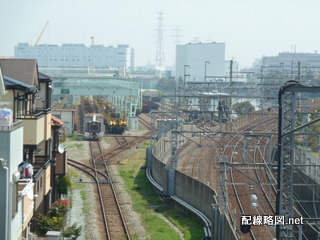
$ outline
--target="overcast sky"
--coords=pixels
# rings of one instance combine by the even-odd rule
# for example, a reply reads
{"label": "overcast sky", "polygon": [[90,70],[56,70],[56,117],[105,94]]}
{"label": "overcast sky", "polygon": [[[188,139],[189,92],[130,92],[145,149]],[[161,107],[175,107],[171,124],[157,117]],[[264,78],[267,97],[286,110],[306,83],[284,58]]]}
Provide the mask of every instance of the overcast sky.
{"label": "overcast sky", "polygon": [[270,0],[266,1],[258,0],[73,0],[0,0],[0,12],[1,16],[0,27],[1,31],[0,40],[0,56],[14,56],[14,46],[19,42],[27,42],[34,44],[48,20],[49,23],[39,43],[59,44],[66,43],[83,43],[89,46],[91,42],[90,36],[95,36],[95,44],[111,45],[128,44],[135,49],[135,56],[136,66],[143,65],[148,63],[155,64],[157,41],[158,12],[163,12],[163,20],[164,52],[166,65],[172,65],[175,60],[175,28],[180,27],[180,44],[197,41],[206,42],[224,42],[226,46],[226,60],[234,59],[239,62],[241,68],[250,66],[254,60],[264,55],[269,56],[276,55],[280,52],[293,50],[296,45],[296,52],[320,52],[320,40],[319,36],[320,24],[320,0]]}

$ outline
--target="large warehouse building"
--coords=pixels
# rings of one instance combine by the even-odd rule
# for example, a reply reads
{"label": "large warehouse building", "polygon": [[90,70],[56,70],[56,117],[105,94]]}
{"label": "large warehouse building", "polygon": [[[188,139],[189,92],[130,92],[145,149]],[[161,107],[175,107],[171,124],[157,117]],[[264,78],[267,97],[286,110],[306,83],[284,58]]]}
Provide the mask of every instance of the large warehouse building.
{"label": "large warehouse building", "polygon": [[[188,74],[188,81],[200,81],[209,80],[223,78],[226,72],[225,69],[225,43],[218,43],[214,42],[212,43],[191,43],[183,45],[176,45],[176,81],[180,78],[184,79],[185,75]],[[188,65],[188,68],[185,66]]]}
{"label": "large warehouse building", "polygon": [[90,66],[94,67],[115,68],[124,68],[129,71],[134,68],[134,50],[127,45],[117,45],[117,47],[110,46],[106,47],[102,45],[92,45],[88,47],[83,44],[64,44],[60,45],[42,44],[33,46],[27,43],[19,43],[15,48],[14,54],[15,58],[37,59],[39,67],[86,67]]}

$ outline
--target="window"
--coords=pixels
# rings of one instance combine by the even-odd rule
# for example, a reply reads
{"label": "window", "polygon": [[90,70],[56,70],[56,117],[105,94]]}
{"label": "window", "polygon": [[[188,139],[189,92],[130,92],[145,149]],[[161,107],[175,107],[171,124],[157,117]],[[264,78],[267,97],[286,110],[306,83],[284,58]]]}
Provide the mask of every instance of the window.
{"label": "window", "polygon": [[42,182],[43,177],[41,175],[40,180],[40,189],[41,191],[43,184],[43,180]]}

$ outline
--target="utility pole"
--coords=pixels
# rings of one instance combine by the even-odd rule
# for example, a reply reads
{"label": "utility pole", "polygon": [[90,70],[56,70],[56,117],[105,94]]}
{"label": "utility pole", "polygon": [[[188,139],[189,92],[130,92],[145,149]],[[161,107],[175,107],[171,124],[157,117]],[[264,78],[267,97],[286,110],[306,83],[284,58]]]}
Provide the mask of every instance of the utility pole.
{"label": "utility pole", "polygon": [[233,68],[233,60],[230,60],[230,84],[232,82]]}
{"label": "utility pole", "polygon": [[232,107],[232,86],[233,70],[233,60],[230,60],[230,85],[229,90],[230,98],[229,102],[230,100],[229,105],[229,111],[231,111]]}

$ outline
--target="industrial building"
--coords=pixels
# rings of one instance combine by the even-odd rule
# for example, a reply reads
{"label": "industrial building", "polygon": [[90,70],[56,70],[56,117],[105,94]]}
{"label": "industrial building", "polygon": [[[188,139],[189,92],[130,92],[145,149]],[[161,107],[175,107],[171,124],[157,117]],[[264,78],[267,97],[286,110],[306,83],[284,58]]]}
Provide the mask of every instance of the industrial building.
{"label": "industrial building", "polygon": [[123,68],[130,72],[134,67],[134,50],[128,45],[117,45],[116,47],[110,46],[106,47],[103,45],[96,45],[92,44],[88,47],[83,44],[62,44],[62,46],[50,44],[31,45],[28,43],[19,43],[15,47],[14,54],[15,58],[37,59],[39,67],[100,67],[112,69],[119,68]]}
{"label": "industrial building", "polygon": [[210,43],[190,43],[183,45],[176,45],[176,80],[180,79],[184,79],[187,74],[190,81],[201,81],[217,79],[222,79],[225,75],[225,43],[219,43],[214,42]]}

